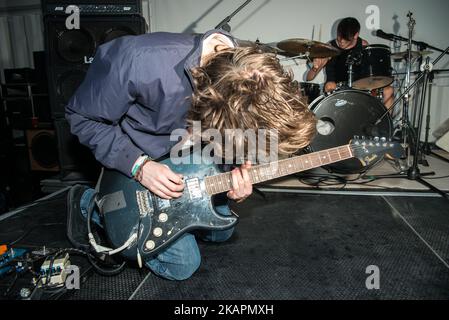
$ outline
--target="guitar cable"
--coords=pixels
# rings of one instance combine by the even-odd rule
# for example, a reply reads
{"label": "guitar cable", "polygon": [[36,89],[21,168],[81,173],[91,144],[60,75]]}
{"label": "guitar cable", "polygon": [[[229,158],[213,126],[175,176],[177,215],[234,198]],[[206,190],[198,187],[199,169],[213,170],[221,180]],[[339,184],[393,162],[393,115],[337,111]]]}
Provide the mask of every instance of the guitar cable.
{"label": "guitar cable", "polygon": [[[89,203],[87,214],[87,225],[89,241],[91,245],[95,252],[106,255],[111,255],[123,250],[116,251],[119,249],[112,250],[111,248],[106,248],[97,244],[93,235],[91,225],[92,214],[96,203],[98,192],[95,192]],[[126,265],[126,261],[124,261],[119,265],[112,265],[113,269],[107,269],[103,268],[93,260],[100,260],[100,258],[95,255],[95,259],[89,254],[87,256],[89,261],[97,272],[103,275],[108,276],[113,276],[118,274],[122,272]],[[126,245],[132,238],[132,237],[124,244]],[[128,247],[129,245],[124,248]]]}

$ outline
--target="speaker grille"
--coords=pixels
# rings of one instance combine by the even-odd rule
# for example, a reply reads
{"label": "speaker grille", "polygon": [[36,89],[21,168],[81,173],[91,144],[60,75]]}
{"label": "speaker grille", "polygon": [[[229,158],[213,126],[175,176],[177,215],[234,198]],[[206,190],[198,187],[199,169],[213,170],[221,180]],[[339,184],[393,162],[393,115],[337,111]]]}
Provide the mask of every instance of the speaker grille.
{"label": "speaker grille", "polygon": [[40,166],[47,169],[54,168],[58,164],[57,141],[54,135],[48,132],[40,132],[33,137],[30,148],[32,156],[34,160]]}
{"label": "speaker grille", "polygon": [[140,16],[83,16],[80,30],[68,30],[65,25],[65,17],[60,16],[46,15],[45,20],[46,50],[49,80],[49,93],[53,119],[65,118],[65,107],[72,96],[82,82],[98,47],[102,44],[122,36],[129,35],[136,35],[144,33],[146,24],[144,18]]}
{"label": "speaker grille", "polygon": [[76,90],[82,82],[85,76],[86,71],[80,70],[72,70],[74,71],[69,71],[62,74],[58,78],[56,83],[57,93],[59,97],[62,104],[67,104],[69,100],[75,92]]}
{"label": "speaker grille", "polygon": [[82,29],[78,30],[67,30],[59,32],[56,40],[57,44],[56,43],[57,52],[62,59],[68,62],[73,63],[83,63],[85,57],[89,57],[93,56],[96,50],[96,46],[94,37],[86,30]]}

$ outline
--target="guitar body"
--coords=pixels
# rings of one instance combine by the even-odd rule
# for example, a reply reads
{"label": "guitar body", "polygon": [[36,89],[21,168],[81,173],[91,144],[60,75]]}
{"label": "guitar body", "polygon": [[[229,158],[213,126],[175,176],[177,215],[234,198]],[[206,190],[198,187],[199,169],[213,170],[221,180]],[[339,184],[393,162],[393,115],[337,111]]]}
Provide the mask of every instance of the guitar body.
{"label": "guitar body", "polygon": [[162,250],[166,248],[183,234],[192,230],[200,229],[215,230],[223,230],[233,227],[238,221],[237,216],[221,216],[214,210],[213,199],[205,192],[204,177],[222,173],[217,165],[193,164],[192,158],[196,155],[192,153],[184,158],[187,164],[175,164],[168,158],[159,162],[170,167],[173,172],[180,173],[184,176],[185,188],[181,198],[170,200],[161,199],[146,189],[138,182],[114,170],[104,169],[99,182],[99,193],[97,199],[97,204],[103,219],[105,230],[113,248],[121,247],[130,237],[137,235],[137,240],[120,253],[127,259],[136,260],[138,249],[143,259],[153,256]]}

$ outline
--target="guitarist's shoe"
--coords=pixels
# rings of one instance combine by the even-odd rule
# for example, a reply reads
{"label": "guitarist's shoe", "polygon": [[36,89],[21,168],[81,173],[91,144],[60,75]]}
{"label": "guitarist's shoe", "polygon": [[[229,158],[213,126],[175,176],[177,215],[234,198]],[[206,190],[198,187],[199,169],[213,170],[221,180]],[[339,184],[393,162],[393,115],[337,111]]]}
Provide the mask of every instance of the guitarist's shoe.
{"label": "guitarist's shoe", "polygon": [[90,246],[88,239],[87,220],[82,214],[80,206],[80,201],[83,194],[89,187],[81,185],[74,185],[70,190],[67,197],[67,235],[71,243],[75,248],[83,250],[88,250]]}

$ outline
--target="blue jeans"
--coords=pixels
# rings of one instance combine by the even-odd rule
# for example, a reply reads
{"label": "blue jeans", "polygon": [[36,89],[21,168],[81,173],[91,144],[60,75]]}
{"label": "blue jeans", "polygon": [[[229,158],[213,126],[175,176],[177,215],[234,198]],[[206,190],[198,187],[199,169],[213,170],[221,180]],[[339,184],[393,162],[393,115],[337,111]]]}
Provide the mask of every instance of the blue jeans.
{"label": "blue jeans", "polygon": [[[145,265],[156,274],[164,278],[171,280],[184,280],[190,278],[199,267],[201,262],[201,256],[194,234],[186,233],[169,247],[154,257],[145,261]],[[202,240],[213,242],[223,242],[231,238],[234,228],[222,231],[204,231],[198,233]],[[83,216],[87,218],[87,209],[91,199],[94,194],[94,189],[88,189],[83,194],[80,201],[80,206]],[[215,208],[218,213],[222,215],[231,215],[228,205],[217,205]],[[92,215],[92,219],[98,226],[102,227],[98,212],[95,209]],[[226,200],[220,199],[221,203]]]}

